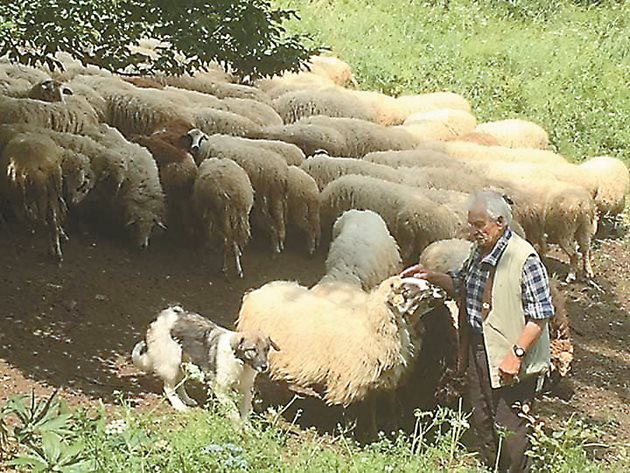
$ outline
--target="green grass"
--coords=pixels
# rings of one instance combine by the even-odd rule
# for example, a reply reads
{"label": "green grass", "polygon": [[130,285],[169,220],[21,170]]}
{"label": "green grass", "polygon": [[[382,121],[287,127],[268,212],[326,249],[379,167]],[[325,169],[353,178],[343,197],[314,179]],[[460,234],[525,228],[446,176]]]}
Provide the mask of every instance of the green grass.
{"label": "green grass", "polygon": [[331,46],[333,53],[351,64],[362,89],[377,90],[393,95],[448,90],[462,94],[470,101],[479,122],[519,117],[540,123],[549,133],[552,145],[557,151],[575,161],[602,154],[612,155],[630,162],[627,148],[630,138],[630,4],[623,1],[553,0],[449,0],[416,1],[376,0],[274,0],[275,5],[297,9],[302,20],[289,26],[297,31],[311,33],[322,43]]}
{"label": "green grass", "polygon": [[[186,414],[141,413],[124,403],[106,414],[104,407],[96,411],[71,411],[53,395],[48,399],[37,399],[26,396],[13,398],[0,408],[0,471],[105,472],[109,473],[239,471],[274,472],[478,472],[485,471],[459,442],[468,425],[467,416],[461,412],[439,409],[431,413],[417,413],[416,429],[412,435],[398,432],[365,446],[359,446],[346,432],[333,435],[320,435],[311,430],[299,431],[272,412],[264,417],[255,416],[250,430],[242,431],[229,422],[225,415],[213,409],[197,409]],[[563,472],[629,471],[630,459],[628,452],[621,450],[616,463],[597,463],[587,458],[586,449],[598,433],[582,421],[571,419],[558,431],[549,434],[538,424],[532,450],[538,471]]]}

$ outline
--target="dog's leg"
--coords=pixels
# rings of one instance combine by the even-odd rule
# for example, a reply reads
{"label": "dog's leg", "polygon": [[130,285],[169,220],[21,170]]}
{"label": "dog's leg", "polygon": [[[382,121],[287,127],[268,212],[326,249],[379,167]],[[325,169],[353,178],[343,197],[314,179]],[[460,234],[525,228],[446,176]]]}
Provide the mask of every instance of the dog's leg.
{"label": "dog's leg", "polygon": [[197,401],[191,398],[187,392],[185,388],[185,385],[182,383],[176,390],[179,397],[187,406],[191,406],[192,407],[197,406]]}
{"label": "dog's leg", "polygon": [[238,410],[231,397],[229,393],[228,389],[215,383],[213,386],[213,391],[218,400],[220,405],[224,408],[227,415],[230,420],[235,423],[238,423],[240,419],[239,420]]}
{"label": "dog's leg", "polygon": [[176,385],[169,383],[165,382],[164,387],[164,392],[167,398],[175,410],[179,411],[185,411],[189,408],[182,401],[177,394]]}
{"label": "dog's leg", "polygon": [[250,414],[252,410],[252,403],[254,387],[255,373],[252,375],[244,374],[239,383],[238,389],[240,394],[240,408],[239,410],[241,422],[247,422]]}

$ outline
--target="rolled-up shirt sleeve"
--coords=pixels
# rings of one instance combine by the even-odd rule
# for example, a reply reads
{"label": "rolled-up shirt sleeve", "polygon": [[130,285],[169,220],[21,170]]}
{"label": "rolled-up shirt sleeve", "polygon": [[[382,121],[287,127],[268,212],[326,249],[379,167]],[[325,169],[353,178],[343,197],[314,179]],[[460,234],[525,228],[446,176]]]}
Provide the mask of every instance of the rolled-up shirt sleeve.
{"label": "rolled-up shirt sleeve", "polygon": [[554,316],[554,309],[551,298],[549,280],[548,274],[544,265],[537,255],[530,255],[523,266],[522,281],[523,308],[526,319],[533,319],[538,320],[549,319]]}

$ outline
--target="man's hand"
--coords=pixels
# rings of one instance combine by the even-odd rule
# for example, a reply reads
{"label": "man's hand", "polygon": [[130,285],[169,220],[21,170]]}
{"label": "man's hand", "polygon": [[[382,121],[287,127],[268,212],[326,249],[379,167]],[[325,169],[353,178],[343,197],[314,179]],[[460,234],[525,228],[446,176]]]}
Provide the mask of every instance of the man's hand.
{"label": "man's hand", "polygon": [[405,277],[414,277],[416,278],[430,280],[432,274],[434,274],[433,272],[426,269],[420,264],[416,264],[405,269],[400,273],[400,277],[404,278]]}
{"label": "man's hand", "polygon": [[499,370],[499,374],[505,384],[510,384],[518,381],[518,374],[520,371],[522,360],[515,355],[511,350],[501,363],[498,369]]}
{"label": "man's hand", "polygon": [[400,274],[400,278],[411,277],[428,280],[432,284],[442,287],[451,297],[454,297],[453,279],[448,274],[432,271],[424,268],[421,264],[417,264],[404,269]]}

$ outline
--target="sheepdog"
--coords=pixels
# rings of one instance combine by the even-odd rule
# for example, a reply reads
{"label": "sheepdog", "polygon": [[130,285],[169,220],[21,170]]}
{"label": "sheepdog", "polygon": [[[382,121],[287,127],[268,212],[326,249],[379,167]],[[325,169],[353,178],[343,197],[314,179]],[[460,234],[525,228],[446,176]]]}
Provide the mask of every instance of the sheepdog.
{"label": "sheepdog", "polygon": [[[153,372],[164,382],[164,394],[176,410],[186,410],[188,406],[195,406],[196,402],[187,393],[184,386],[185,376],[182,363],[189,362],[199,367],[214,394],[220,403],[227,407],[230,418],[235,421],[246,421],[252,409],[253,388],[256,375],[260,372],[266,372],[268,368],[268,353],[271,348],[279,350],[278,346],[269,338],[256,333],[231,331],[216,324],[201,315],[187,311],[179,305],[172,305],[161,311],[154,322],[150,324],[146,334],[146,341],[139,341],[132,350],[132,360],[135,366],[147,373]],[[240,405],[238,411],[230,395],[231,390],[236,391],[240,398]]]}

